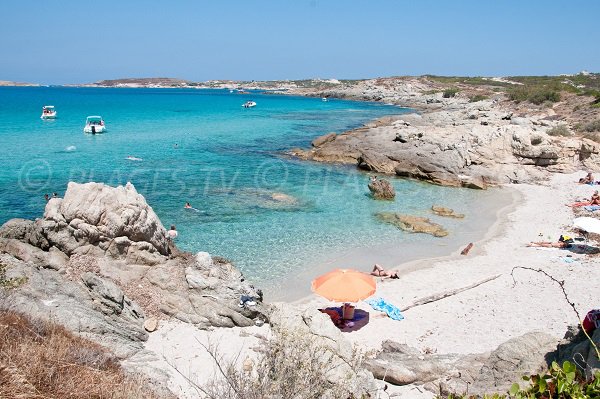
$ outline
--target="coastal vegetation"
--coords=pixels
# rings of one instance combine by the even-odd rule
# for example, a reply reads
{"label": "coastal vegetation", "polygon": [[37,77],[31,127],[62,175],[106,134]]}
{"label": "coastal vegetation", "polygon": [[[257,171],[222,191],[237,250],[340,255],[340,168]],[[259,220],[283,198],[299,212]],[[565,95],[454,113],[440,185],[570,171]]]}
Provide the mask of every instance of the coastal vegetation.
{"label": "coastal vegetation", "polygon": [[[218,348],[210,347],[206,348],[217,365],[217,378],[204,386],[193,383],[196,389],[210,399],[254,399],[277,398],[304,399],[340,398],[357,399],[369,397],[356,374],[361,369],[361,357],[355,352],[350,359],[344,359],[333,349],[304,334],[296,333],[285,329],[275,328],[271,338],[265,341],[258,357],[254,359],[246,359],[242,367],[237,366],[236,359],[227,362],[218,352]],[[349,372],[342,372],[342,364],[350,367]],[[356,397],[355,393],[364,390],[366,395]]]}
{"label": "coastal vegetation", "polygon": [[0,313],[0,398],[63,398],[104,397],[129,399],[156,398],[160,397],[149,389],[143,379],[125,374],[116,358],[99,345],[73,335],[62,326],[23,315],[3,308]]}
{"label": "coastal vegetation", "polygon": [[549,129],[548,129],[546,133],[551,136],[560,136],[567,137],[572,135],[572,134],[567,125],[563,124],[561,124]]}
{"label": "coastal vegetation", "polygon": [[[519,383],[514,383],[507,394],[503,395],[499,394],[488,395],[484,395],[483,399],[531,399],[546,398],[575,399],[594,399],[600,397],[600,371],[590,378],[586,378],[582,373],[578,371],[575,365],[568,361],[566,361],[561,365],[554,361],[548,371],[544,373],[527,376],[523,376],[523,380],[529,385],[522,388]],[[474,399],[477,397],[466,394],[462,395],[451,394],[444,397],[447,399]]]}
{"label": "coastal vegetation", "polygon": [[453,88],[448,88],[443,91],[443,98],[450,98],[455,97],[455,96],[459,91],[459,89],[452,87]]}

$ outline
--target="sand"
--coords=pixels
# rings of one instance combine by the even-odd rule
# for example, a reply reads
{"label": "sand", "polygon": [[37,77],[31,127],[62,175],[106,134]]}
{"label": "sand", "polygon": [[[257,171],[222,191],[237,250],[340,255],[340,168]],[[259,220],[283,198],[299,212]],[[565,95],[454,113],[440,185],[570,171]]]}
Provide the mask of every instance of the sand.
{"label": "sand", "polygon": [[[467,256],[460,255],[461,247],[452,256],[398,265],[397,269],[402,271],[400,279],[379,281],[377,295],[401,308],[422,297],[467,286],[493,276],[499,277],[472,289],[429,304],[415,307],[404,312],[405,320],[394,321],[374,311],[363,301],[357,307],[369,311],[371,316],[368,324],[359,330],[345,334],[346,338],[365,351],[378,350],[384,340],[394,340],[431,353],[477,353],[491,351],[506,340],[534,330],[541,330],[555,336],[558,343],[568,326],[579,322],[557,285],[539,273],[526,270],[515,270],[514,279],[510,274],[514,267],[522,266],[542,269],[559,280],[563,280],[570,299],[583,316],[590,309],[599,307],[597,292],[600,273],[597,256],[584,255],[561,249],[525,247],[530,241],[547,240],[556,241],[561,234],[570,233],[573,216],[572,210],[566,204],[591,195],[595,188],[575,183],[584,172],[569,175],[557,174],[545,185],[513,185],[517,204],[500,212],[497,223],[481,241],[476,243]],[[157,332],[151,334],[147,348],[170,359],[171,363],[196,380],[206,381],[213,372],[205,350],[195,341],[220,343],[230,356],[240,353],[239,360],[251,355],[251,347],[259,342],[253,334],[269,335],[267,326],[244,329],[218,329],[203,333],[182,323],[170,322],[161,326]],[[300,308],[335,305],[313,295],[293,304]],[[414,386],[393,390],[401,397],[432,397],[430,393],[418,391]],[[181,377],[174,373],[171,385],[183,397],[193,395]]]}

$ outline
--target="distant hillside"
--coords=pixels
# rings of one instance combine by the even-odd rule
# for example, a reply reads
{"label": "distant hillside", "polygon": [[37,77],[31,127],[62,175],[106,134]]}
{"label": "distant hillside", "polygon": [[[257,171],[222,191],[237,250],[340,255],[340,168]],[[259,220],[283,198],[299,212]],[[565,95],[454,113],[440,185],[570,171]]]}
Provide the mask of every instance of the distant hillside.
{"label": "distant hillside", "polygon": [[20,82],[8,81],[0,80],[0,86],[41,86],[38,84],[34,83]]}
{"label": "distant hillside", "polygon": [[157,77],[153,78],[128,78],[108,80],[103,80],[90,84],[94,86],[111,87],[172,87],[193,86],[195,82],[180,79],[163,77]]}

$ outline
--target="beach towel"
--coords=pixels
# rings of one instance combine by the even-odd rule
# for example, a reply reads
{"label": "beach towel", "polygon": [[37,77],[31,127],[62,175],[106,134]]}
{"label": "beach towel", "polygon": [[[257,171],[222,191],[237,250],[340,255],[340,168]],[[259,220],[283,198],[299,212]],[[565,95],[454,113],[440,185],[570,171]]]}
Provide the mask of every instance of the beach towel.
{"label": "beach towel", "polygon": [[584,206],[584,209],[588,211],[596,211],[600,210],[600,205],[590,205],[588,206]]}
{"label": "beach towel", "polygon": [[387,302],[382,298],[375,298],[364,301],[368,304],[374,309],[378,311],[385,312],[388,316],[394,320],[398,320],[399,321],[404,319],[404,317],[396,306]]}

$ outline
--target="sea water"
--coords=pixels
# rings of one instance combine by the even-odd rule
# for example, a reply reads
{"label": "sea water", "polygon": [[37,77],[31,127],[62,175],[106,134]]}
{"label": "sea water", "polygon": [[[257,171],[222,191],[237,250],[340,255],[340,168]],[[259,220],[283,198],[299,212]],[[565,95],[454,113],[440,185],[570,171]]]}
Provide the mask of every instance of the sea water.
{"label": "sea water", "polygon": [[[480,191],[440,187],[414,181],[391,178],[397,193],[396,201],[376,201],[370,198],[367,187],[369,175],[353,167],[299,161],[284,155],[292,147],[307,147],[314,137],[330,132],[342,132],[384,115],[399,114],[410,110],[381,104],[273,95],[259,93],[237,94],[227,90],[91,88],[40,87],[36,88],[0,88],[0,223],[16,217],[32,219],[42,215],[45,204],[44,193],[63,195],[69,181],[84,182],[93,181],[116,185],[131,182],[153,208],[165,226],[175,225],[179,233],[176,245],[191,252],[204,251],[230,259],[255,284],[264,288],[270,299],[289,299],[309,292],[311,278],[334,267],[346,267],[367,270],[376,262],[387,268],[415,258],[448,254],[466,243],[480,239],[494,220],[497,207],[509,202],[507,195],[499,190]],[[381,211],[397,212],[426,216],[450,230],[449,237],[441,238],[404,232],[393,226],[380,223],[373,215]],[[82,132],[87,115],[102,115],[108,128],[106,134],[90,135]],[[440,218],[430,213],[433,204],[446,206],[467,215],[465,219]],[[40,120],[42,105],[55,105],[58,112],[57,120]],[[241,105],[248,100],[257,101],[257,107],[246,109]],[[195,209],[183,209],[187,201]]]}

